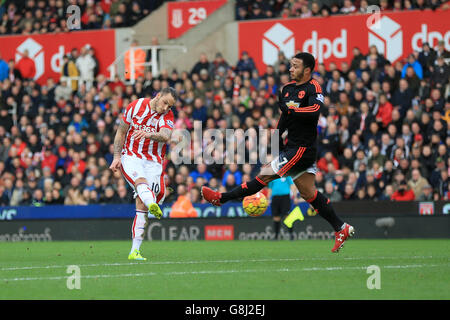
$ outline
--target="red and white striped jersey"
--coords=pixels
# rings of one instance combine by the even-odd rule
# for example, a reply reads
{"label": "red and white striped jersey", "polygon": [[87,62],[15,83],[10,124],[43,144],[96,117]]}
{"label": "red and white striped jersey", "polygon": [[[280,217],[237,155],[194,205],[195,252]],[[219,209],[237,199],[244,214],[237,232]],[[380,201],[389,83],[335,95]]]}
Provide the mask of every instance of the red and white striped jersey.
{"label": "red and white striped jersey", "polygon": [[140,98],[129,104],[124,111],[122,120],[130,126],[126,135],[125,142],[123,147],[122,154],[127,154],[127,155],[162,163],[166,152],[166,143],[159,142],[149,139],[145,139],[135,140],[132,136],[136,130],[143,130],[147,132],[157,132],[164,127],[173,130],[174,124],[174,116],[172,111],[170,110],[163,114],[159,114],[155,111],[151,110],[150,105],[151,98]]}

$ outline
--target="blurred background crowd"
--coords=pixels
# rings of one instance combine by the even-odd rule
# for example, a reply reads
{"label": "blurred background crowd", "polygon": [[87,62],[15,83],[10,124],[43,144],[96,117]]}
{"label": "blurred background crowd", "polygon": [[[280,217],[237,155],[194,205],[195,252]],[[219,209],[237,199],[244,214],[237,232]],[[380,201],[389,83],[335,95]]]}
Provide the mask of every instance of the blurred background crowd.
{"label": "blurred background crowd", "polygon": [[67,23],[68,17],[75,12],[67,12],[67,8],[72,4],[77,5],[80,9],[81,23],[81,30],[92,29],[102,29],[126,27],[132,26],[149,14],[164,2],[163,0],[71,0],[67,1],[59,0],[0,0],[0,35],[9,34],[39,34],[55,32],[65,32],[69,31]]}
{"label": "blurred background crowd", "polygon": [[[82,30],[93,29],[102,29],[126,27],[132,26],[156,9],[165,1],[161,0],[72,0],[66,2],[62,0],[0,0],[0,35],[11,34],[38,34],[56,32],[68,32],[67,18],[73,13],[67,11],[68,4],[77,5],[80,9]],[[301,0],[236,0],[236,20],[279,18],[307,18],[316,16],[323,17],[340,14],[348,14],[367,13],[368,7],[376,4],[382,11],[389,10],[399,11],[406,10],[424,9],[428,8],[433,10],[442,6],[448,7],[447,1],[435,0],[360,0],[353,1],[347,0],[319,0],[315,1]]]}
{"label": "blurred background crowd", "polygon": [[237,0],[236,15],[237,20],[277,18],[296,18],[327,17],[332,15],[347,14],[359,14],[368,12],[368,7],[372,5],[377,5],[381,11],[393,11],[433,9],[434,10],[442,6],[448,7],[447,1],[435,0],[358,0],[354,1],[346,0],[319,0],[315,1],[301,0]]}
{"label": "blurred background crowd", "polygon": [[[32,80],[34,66],[26,61],[26,55],[17,63],[0,59],[0,205],[31,205],[117,203],[133,203],[132,193],[120,173],[114,174],[108,169],[113,157],[113,141],[121,111],[134,99],[154,96],[163,88],[170,86],[175,88],[180,98],[173,110],[175,117],[175,129],[194,130],[194,121],[201,121],[203,129],[275,129],[279,116],[277,93],[281,86],[289,81],[289,62],[281,51],[276,63],[260,73],[248,53],[243,51],[238,62],[226,61],[219,51],[212,58],[202,53],[191,70],[164,70],[156,77],[148,70],[138,76],[134,85],[126,85],[118,76],[111,82],[98,72],[95,52],[89,46],[74,49],[64,59],[59,82],[50,78],[44,86]],[[318,128],[317,188],[333,201],[362,200],[422,200],[449,200],[450,149],[450,55],[441,41],[435,48],[425,42],[419,52],[411,52],[407,59],[390,64],[373,46],[366,52],[354,47],[351,63],[318,65],[313,75],[322,87],[325,97]],[[204,185],[225,191],[251,179],[258,173],[261,163],[243,165],[208,163],[176,165],[170,155],[171,143],[164,165],[167,189],[166,202],[172,202],[185,195],[192,202],[201,202],[200,187]],[[287,4],[290,14],[296,15],[306,1],[278,1],[238,1],[237,8],[255,9],[254,3],[272,3],[269,9],[275,17],[285,10],[274,10],[276,3],[282,8]],[[67,79],[68,70],[92,73],[95,79],[92,83]],[[192,144],[189,154],[193,161],[205,147]],[[86,1],[86,8],[101,6],[105,1]],[[413,1],[415,7],[423,3],[431,7],[440,1]],[[246,142],[246,160],[252,159],[251,145]],[[32,4],[39,9],[41,1],[25,1],[25,9]],[[11,2],[3,1],[3,6],[9,11]],[[345,1],[338,7],[340,12],[345,6]],[[224,156],[215,152],[216,160]],[[110,1],[112,6],[123,1]],[[48,1],[58,6],[59,1]]]}

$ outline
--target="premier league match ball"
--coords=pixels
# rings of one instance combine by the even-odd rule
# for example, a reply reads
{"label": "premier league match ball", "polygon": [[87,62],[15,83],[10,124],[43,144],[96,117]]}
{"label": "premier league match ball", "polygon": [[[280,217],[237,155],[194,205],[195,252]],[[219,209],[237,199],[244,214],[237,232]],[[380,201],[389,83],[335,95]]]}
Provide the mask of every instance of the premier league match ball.
{"label": "premier league match ball", "polygon": [[248,196],[243,199],[243,206],[244,210],[248,215],[253,216],[259,216],[263,214],[266,210],[268,206],[268,202],[267,199],[263,193],[259,192],[255,194]]}

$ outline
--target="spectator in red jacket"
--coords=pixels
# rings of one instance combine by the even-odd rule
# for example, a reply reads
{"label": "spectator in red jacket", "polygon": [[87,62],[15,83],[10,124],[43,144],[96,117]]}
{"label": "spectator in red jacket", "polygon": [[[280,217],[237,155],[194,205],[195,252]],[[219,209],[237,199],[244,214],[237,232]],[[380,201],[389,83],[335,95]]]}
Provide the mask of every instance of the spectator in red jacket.
{"label": "spectator in red jacket", "polygon": [[393,108],[392,104],[388,101],[386,96],[385,94],[381,94],[379,98],[379,106],[378,111],[376,117],[376,121],[378,122],[382,122],[382,127],[385,128],[391,123],[392,119],[392,114]]}
{"label": "spectator in red jacket", "polygon": [[54,154],[52,153],[51,149],[46,149],[43,156],[41,163],[41,168],[48,167],[49,167],[52,174],[54,174],[56,169],[56,165],[58,160],[58,157]]}
{"label": "spectator in red jacket", "polygon": [[22,153],[27,146],[27,144],[23,141],[21,137],[15,137],[14,142],[14,144],[10,147],[9,152],[9,156],[12,157],[16,157],[16,156],[20,157]]}
{"label": "spectator in red jacket", "polygon": [[84,172],[86,168],[86,162],[82,160],[79,153],[78,152],[74,152],[72,162],[70,162],[67,169],[67,173],[72,173],[73,168],[76,167],[81,174],[84,174]]}
{"label": "spectator in red jacket", "polygon": [[19,61],[16,66],[19,71],[24,79],[33,79],[36,73],[36,69],[34,61],[30,58],[29,59],[29,54],[28,50],[25,50],[22,57]]}
{"label": "spectator in red jacket", "polygon": [[402,180],[399,185],[399,186],[398,190],[394,192],[391,198],[391,200],[396,201],[414,201],[415,199],[415,195],[413,191],[414,190],[408,189],[407,181],[403,180]]}
{"label": "spectator in red jacket", "polygon": [[333,156],[332,152],[326,152],[324,156],[318,161],[317,166],[319,169],[326,173],[328,173],[328,164],[331,163],[334,165],[335,170],[338,170],[339,168],[339,163],[337,159]]}

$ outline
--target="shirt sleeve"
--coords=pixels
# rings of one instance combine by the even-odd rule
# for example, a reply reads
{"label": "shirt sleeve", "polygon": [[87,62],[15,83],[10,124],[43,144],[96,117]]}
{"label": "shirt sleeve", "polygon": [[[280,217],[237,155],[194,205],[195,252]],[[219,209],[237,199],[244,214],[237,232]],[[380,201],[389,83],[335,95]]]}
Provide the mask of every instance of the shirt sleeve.
{"label": "shirt sleeve", "polygon": [[135,106],[137,102],[137,100],[129,104],[125,109],[122,116],[123,121],[127,124],[130,125],[132,122],[133,111]]}
{"label": "shirt sleeve", "polygon": [[287,127],[286,126],[286,115],[285,113],[281,113],[280,116],[279,120],[278,120],[276,129],[279,129],[280,131],[280,136],[285,131]]}
{"label": "shirt sleeve", "polygon": [[288,108],[284,102],[283,99],[283,89],[285,88],[284,86],[279,90],[278,95],[278,105],[281,112],[281,114],[288,113]]}
{"label": "shirt sleeve", "polygon": [[174,116],[172,112],[170,112],[165,115],[159,120],[159,128],[167,128],[171,130],[173,130],[174,126]]}

